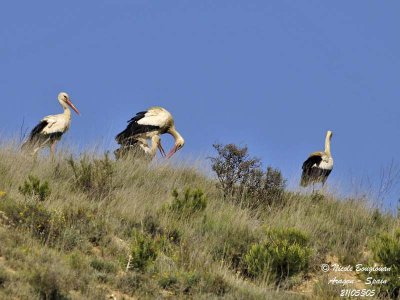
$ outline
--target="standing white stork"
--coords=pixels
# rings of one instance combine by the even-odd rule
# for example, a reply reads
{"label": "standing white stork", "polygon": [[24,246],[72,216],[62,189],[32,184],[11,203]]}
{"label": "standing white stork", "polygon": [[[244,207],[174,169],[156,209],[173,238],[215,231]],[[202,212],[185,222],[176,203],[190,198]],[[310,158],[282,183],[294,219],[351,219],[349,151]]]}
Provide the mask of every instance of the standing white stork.
{"label": "standing white stork", "polygon": [[[129,120],[126,129],[116,136],[116,140],[121,147],[120,149],[116,150],[116,156],[121,151],[129,150],[133,146],[139,144],[143,150],[147,144],[147,140],[151,139],[155,136],[167,133],[173,136],[175,142],[173,147],[166,157],[169,158],[184,146],[184,139],[175,128],[173,116],[165,109],[161,107],[150,107],[147,111],[143,111],[136,114],[136,116]],[[161,145],[160,140],[157,145],[162,155],[166,155]]]}
{"label": "standing white stork", "polygon": [[58,101],[65,111],[61,114],[47,116],[43,118],[37,126],[33,128],[28,138],[21,147],[24,151],[26,149],[33,150],[33,154],[36,154],[38,150],[48,145],[51,150],[51,154],[54,155],[56,143],[60,140],[63,134],[69,129],[71,121],[71,112],[69,108],[70,106],[78,115],[80,114],[76,107],[72,103],[67,93],[61,92],[58,96]]}
{"label": "standing white stork", "polygon": [[304,187],[308,186],[311,182],[313,184],[321,181],[323,187],[327,179],[333,168],[333,159],[331,155],[330,144],[333,133],[331,131],[327,131],[325,142],[325,151],[315,152],[311,154],[308,158],[303,164],[302,168],[303,172],[302,173],[300,185]]}

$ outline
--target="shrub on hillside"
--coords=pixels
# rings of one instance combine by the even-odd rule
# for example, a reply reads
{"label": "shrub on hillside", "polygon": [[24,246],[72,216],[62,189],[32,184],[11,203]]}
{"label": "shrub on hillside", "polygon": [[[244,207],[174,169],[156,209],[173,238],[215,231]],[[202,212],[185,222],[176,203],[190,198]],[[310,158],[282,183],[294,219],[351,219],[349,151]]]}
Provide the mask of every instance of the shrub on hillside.
{"label": "shrub on hillside", "polygon": [[225,198],[233,197],[236,194],[241,192],[245,189],[250,187],[252,182],[251,177],[254,177],[254,173],[259,171],[259,168],[261,164],[259,159],[249,157],[248,151],[247,147],[241,148],[233,144],[222,145],[220,144],[214,144],[213,147],[218,153],[217,157],[211,157],[212,169],[217,175],[219,182],[219,186],[222,190]]}
{"label": "shrub on hillside", "polygon": [[49,185],[50,184],[46,181],[42,183],[40,179],[34,176],[30,175],[27,180],[25,180],[24,184],[20,186],[19,187],[19,191],[26,199],[29,198],[38,201],[45,201],[49,196],[51,192]]}
{"label": "shrub on hillside", "polygon": [[138,271],[142,271],[142,272],[146,270],[147,266],[154,262],[158,255],[159,251],[158,246],[152,237],[139,231],[134,229],[132,233],[132,239],[131,250],[127,267],[127,270],[134,269]]}
{"label": "shrub on hillside", "polygon": [[376,237],[371,243],[371,249],[374,256],[374,260],[384,267],[391,268],[389,272],[379,272],[379,278],[388,280],[387,284],[380,285],[380,295],[393,299],[397,299],[400,295],[400,286],[399,282],[400,278],[400,231],[399,229],[394,232],[394,234],[382,233],[376,236]]}
{"label": "shrub on hillside", "polygon": [[199,189],[192,190],[189,188],[187,188],[182,195],[175,189],[173,190],[172,195],[174,199],[173,200],[169,207],[170,210],[178,214],[179,218],[186,217],[190,216],[198,212],[204,211],[207,205],[207,199],[203,191]]}
{"label": "shrub on hillside", "polygon": [[233,199],[237,202],[253,208],[257,208],[261,205],[276,203],[282,200],[284,190],[286,185],[286,181],[279,170],[271,167],[267,168],[266,172],[262,171],[260,159],[249,156],[247,147],[242,148],[236,145],[232,144],[223,145],[219,144],[214,144],[213,146],[217,152],[217,157],[210,157],[212,164],[212,169],[216,174],[219,182],[218,186],[223,192],[224,198]]}
{"label": "shrub on hillside", "polygon": [[51,235],[53,231],[52,226],[52,216],[50,212],[43,206],[39,203],[21,203],[15,202],[9,199],[4,199],[6,200],[0,201],[0,211],[3,211],[6,215],[8,220],[9,225],[15,226],[20,228],[24,228],[30,230],[34,236],[44,242],[48,240]]}
{"label": "shrub on hillside", "polygon": [[305,234],[298,230],[294,229],[273,229],[267,231],[265,240],[260,243],[253,244],[247,253],[244,258],[246,270],[251,277],[258,278],[264,278],[277,284],[286,279],[294,275],[307,270],[311,256],[312,251],[309,245],[309,239]]}
{"label": "shrub on hillside", "polygon": [[109,158],[107,152],[102,159],[96,159],[90,160],[86,157],[81,158],[77,164],[72,156],[68,159],[68,163],[72,169],[74,176],[74,185],[78,187],[82,191],[88,194],[90,197],[98,199],[109,196],[112,190],[113,184],[113,179],[114,171],[112,162]]}

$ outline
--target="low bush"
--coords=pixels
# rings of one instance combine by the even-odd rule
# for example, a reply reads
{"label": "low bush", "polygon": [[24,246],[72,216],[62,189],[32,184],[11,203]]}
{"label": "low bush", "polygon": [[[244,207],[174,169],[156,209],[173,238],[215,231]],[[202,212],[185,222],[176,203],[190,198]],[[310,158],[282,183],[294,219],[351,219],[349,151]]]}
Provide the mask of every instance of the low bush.
{"label": "low bush", "polygon": [[0,202],[0,211],[3,211],[6,215],[8,219],[8,222],[14,226],[31,230],[34,236],[44,242],[48,241],[53,231],[52,220],[52,215],[44,206],[39,203],[21,203],[15,202],[10,199],[6,199]]}
{"label": "low bush", "polygon": [[109,158],[108,154],[106,153],[103,159],[95,159],[91,160],[87,157],[81,158],[77,164],[71,156],[68,160],[68,164],[72,169],[74,176],[74,185],[82,191],[89,195],[92,198],[97,199],[101,199],[105,197],[110,196],[113,186],[113,180],[114,170],[112,161]]}
{"label": "low bush", "polygon": [[389,297],[392,299],[398,299],[400,295],[400,230],[396,230],[393,234],[385,233],[378,234],[372,241],[370,247],[374,256],[374,260],[379,263],[383,267],[391,268],[389,272],[378,272],[380,279],[385,279],[388,281],[387,284],[378,285],[380,286],[379,294],[384,297]]}
{"label": "low bush", "polygon": [[212,170],[216,173],[218,180],[218,186],[222,191],[225,199],[231,199],[242,206],[254,209],[267,205],[277,204],[282,202],[286,185],[286,181],[279,170],[269,166],[265,172],[261,169],[261,162],[259,158],[249,156],[247,147],[242,148],[233,144],[224,145],[216,144],[213,146],[217,152],[217,157],[210,157],[212,164]]}
{"label": "low bush", "polygon": [[50,186],[49,188],[49,183],[46,181],[42,183],[40,179],[34,176],[30,175],[27,180],[26,179],[23,185],[19,187],[19,191],[26,199],[28,198],[37,201],[44,201],[48,198],[51,193]]}
{"label": "low bush", "polygon": [[198,212],[204,211],[207,205],[207,199],[203,192],[199,189],[192,190],[188,187],[183,194],[184,195],[180,195],[178,191],[175,189],[172,194],[174,198],[172,202],[169,207],[170,210],[177,214],[180,218],[184,217],[188,217]]}
{"label": "low bush", "polygon": [[158,245],[156,243],[152,238],[152,237],[136,229],[134,229],[132,233],[132,239],[131,250],[128,264],[127,269],[134,269],[138,271],[145,271],[148,266],[154,262],[158,255],[159,251]]}
{"label": "low bush", "polygon": [[265,239],[263,242],[252,245],[244,258],[246,270],[251,277],[260,278],[264,278],[268,281],[274,282],[278,284],[284,280],[300,272],[307,270],[312,251],[309,245],[309,240],[307,236],[299,230],[293,229],[273,229],[267,231]]}

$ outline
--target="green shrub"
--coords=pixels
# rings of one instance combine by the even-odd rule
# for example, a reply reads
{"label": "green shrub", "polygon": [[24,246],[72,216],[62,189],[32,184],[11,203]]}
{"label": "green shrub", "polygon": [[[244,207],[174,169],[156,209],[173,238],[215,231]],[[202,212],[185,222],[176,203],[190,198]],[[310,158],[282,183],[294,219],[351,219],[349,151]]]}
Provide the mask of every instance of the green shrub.
{"label": "green shrub", "polygon": [[380,264],[383,267],[391,268],[389,272],[378,272],[373,274],[379,274],[379,278],[388,280],[388,283],[379,286],[380,288],[379,294],[385,297],[389,297],[392,299],[397,299],[400,295],[400,229],[397,229],[394,234],[382,233],[377,235],[372,241],[370,247],[374,256],[374,260]]}
{"label": "green shrub", "polygon": [[129,259],[129,264],[127,269],[134,269],[140,271],[144,271],[157,257],[159,251],[158,246],[152,238],[152,237],[139,231],[134,229],[132,233],[132,238],[131,251]]}
{"label": "green shrub", "polygon": [[295,229],[274,229],[267,231],[265,240],[261,243],[253,244],[247,253],[244,259],[247,273],[252,277],[261,278],[265,278],[269,281],[273,281],[277,284],[286,279],[302,271],[306,271],[308,267],[311,254],[311,249],[308,245],[309,239],[304,233]]}
{"label": "green shrub", "polygon": [[44,201],[48,198],[51,193],[50,187],[48,182],[41,183],[40,179],[34,176],[30,175],[27,180],[25,180],[24,184],[21,186],[19,186],[19,192],[26,198],[30,198],[34,200],[43,201]]}
{"label": "green shrub", "polygon": [[218,154],[216,157],[211,157],[212,169],[216,174],[218,179],[218,186],[223,192],[224,198],[231,199],[242,206],[256,209],[262,206],[269,205],[282,202],[286,185],[286,181],[279,170],[268,166],[265,173],[261,168],[261,163],[259,158],[249,156],[247,147],[242,148],[232,144],[222,145],[216,144],[213,146]]}
{"label": "green shrub", "polygon": [[225,198],[229,198],[241,193],[245,189],[251,185],[251,178],[254,173],[258,171],[261,164],[258,158],[249,158],[247,147],[241,148],[233,144],[222,145],[220,144],[214,144],[213,147],[218,153],[217,157],[211,157],[210,159],[212,163],[212,169],[216,174],[219,181],[219,186],[221,189]]}
{"label": "green shrub", "polygon": [[107,152],[102,159],[94,159],[91,161],[85,156],[79,160],[78,165],[72,157],[72,156],[68,159],[68,163],[72,169],[74,176],[74,186],[78,188],[93,198],[100,199],[104,197],[110,196],[113,186],[113,180],[114,170],[112,162],[109,158]]}
{"label": "green shrub", "polygon": [[0,201],[0,210],[4,212],[8,218],[8,222],[14,226],[26,229],[31,231],[34,236],[44,242],[48,241],[51,237],[54,232],[52,224],[52,215],[44,206],[39,203],[18,203],[13,201],[9,199],[4,199],[6,200]]}
{"label": "green shrub", "polygon": [[207,199],[203,192],[199,189],[192,190],[189,188],[187,188],[182,197],[176,189],[174,189],[172,195],[174,198],[172,203],[170,204],[169,209],[174,212],[178,214],[180,218],[183,217],[187,217],[192,215],[198,212],[204,211],[207,205]]}

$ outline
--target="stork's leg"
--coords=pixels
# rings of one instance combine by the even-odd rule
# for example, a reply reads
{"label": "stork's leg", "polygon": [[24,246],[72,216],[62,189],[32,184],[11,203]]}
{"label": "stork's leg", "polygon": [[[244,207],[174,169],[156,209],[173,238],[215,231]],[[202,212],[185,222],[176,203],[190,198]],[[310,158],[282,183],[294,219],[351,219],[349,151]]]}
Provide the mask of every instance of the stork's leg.
{"label": "stork's leg", "polygon": [[53,141],[50,148],[51,152],[51,158],[54,159],[55,153],[55,149],[57,142],[58,141],[54,141],[54,143]]}

